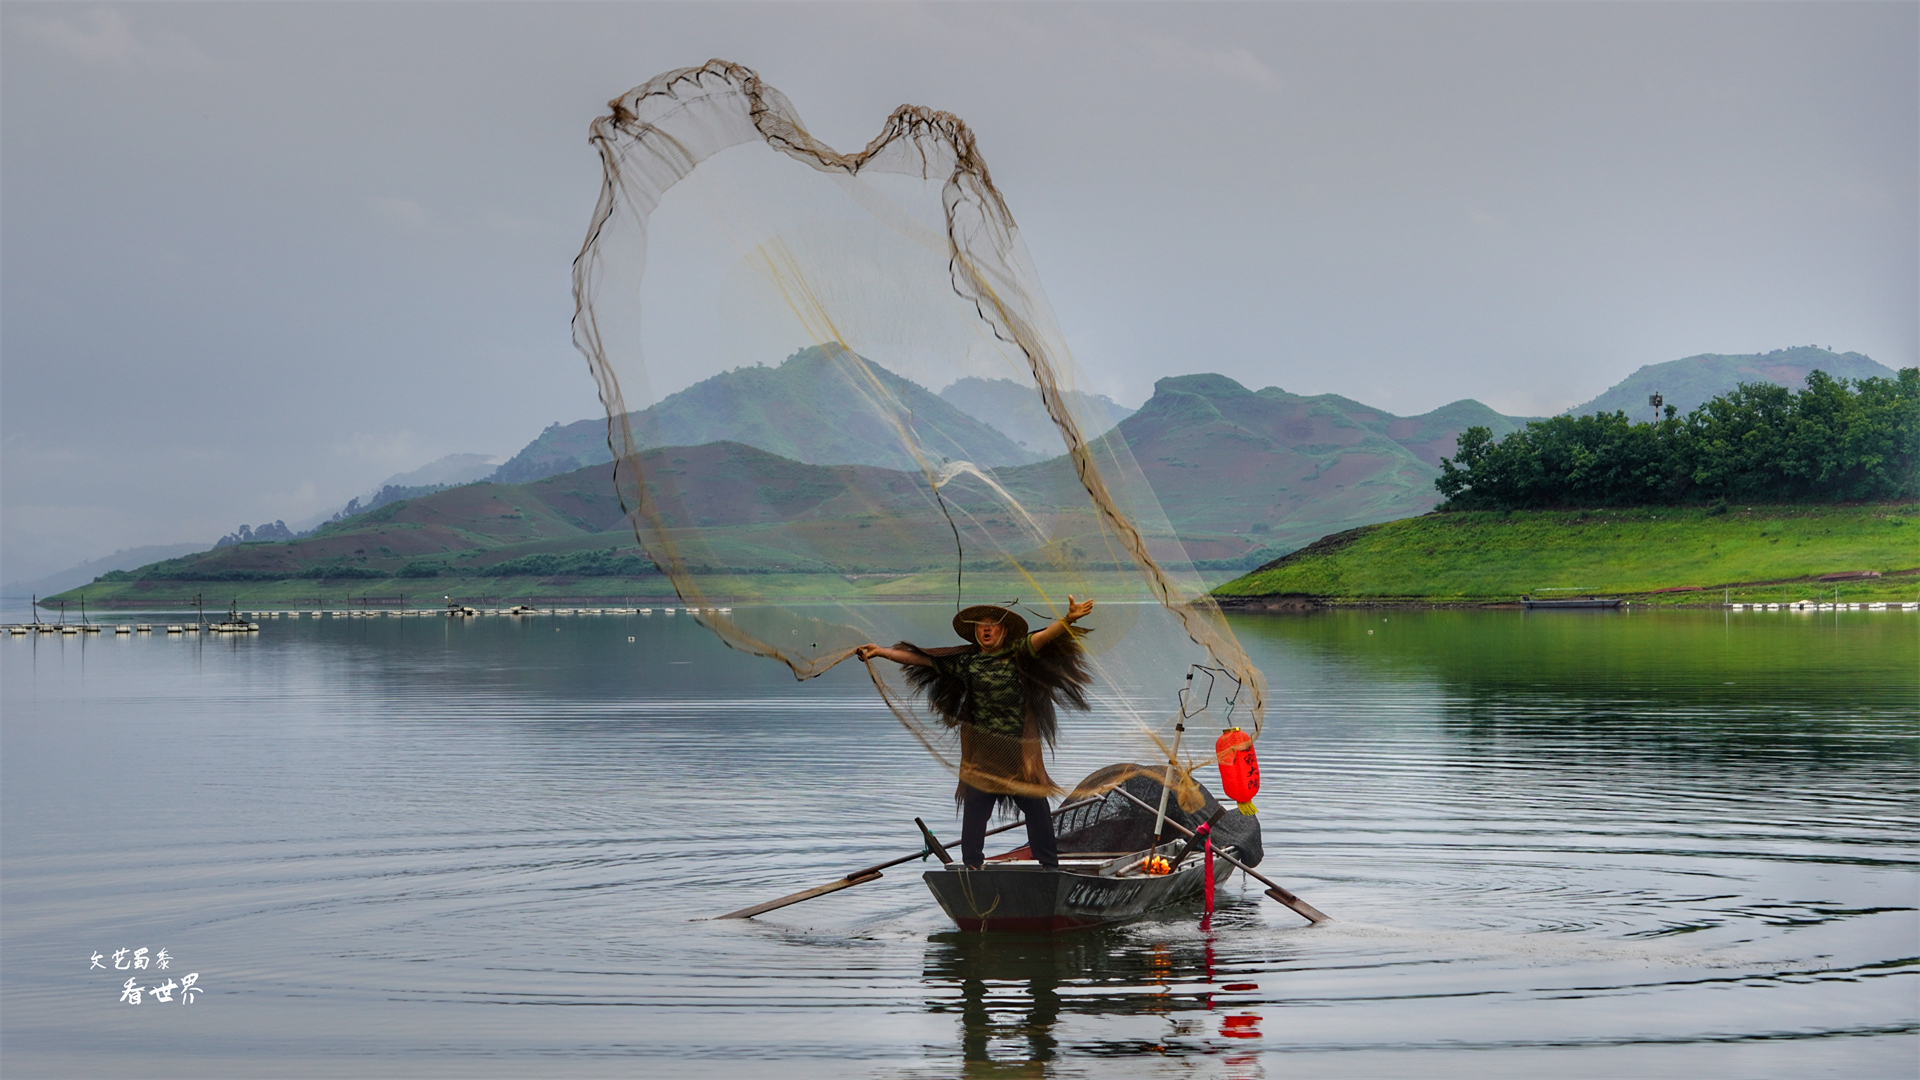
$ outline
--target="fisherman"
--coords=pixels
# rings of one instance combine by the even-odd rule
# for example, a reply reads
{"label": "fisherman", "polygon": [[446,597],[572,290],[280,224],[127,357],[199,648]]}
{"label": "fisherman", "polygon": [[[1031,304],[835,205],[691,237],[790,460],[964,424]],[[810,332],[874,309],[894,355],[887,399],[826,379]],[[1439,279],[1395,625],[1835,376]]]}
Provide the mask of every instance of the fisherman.
{"label": "fisherman", "polygon": [[963,811],[962,862],[968,869],[983,866],[986,825],[996,805],[1010,803],[1024,815],[1032,855],[1042,866],[1057,867],[1058,857],[1047,796],[1061,792],[1044,768],[1043,745],[1053,745],[1057,734],[1056,708],[1062,704],[1083,711],[1089,707],[1084,693],[1090,680],[1075,623],[1092,612],[1093,601],[1068,598],[1068,613],[1032,634],[1020,613],[998,605],[976,605],[962,610],[953,619],[954,630],[969,646],[924,648],[903,641],[890,648],[866,643],[855,652],[864,661],[876,656],[904,665],[908,683],[951,726],[960,730],[961,760],[956,799]]}

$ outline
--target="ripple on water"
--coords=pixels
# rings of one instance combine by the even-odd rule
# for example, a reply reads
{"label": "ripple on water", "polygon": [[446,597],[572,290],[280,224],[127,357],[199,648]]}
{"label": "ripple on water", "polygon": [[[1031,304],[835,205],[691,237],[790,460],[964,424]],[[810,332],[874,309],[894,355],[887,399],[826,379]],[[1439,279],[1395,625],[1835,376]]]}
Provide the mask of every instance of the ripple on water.
{"label": "ripple on water", "polygon": [[[567,1072],[660,1075],[948,1075],[1042,1062],[1052,1075],[1376,1075],[1407,1070],[1474,1075],[1906,1075],[1915,1057],[1916,913],[1915,633],[1882,644],[1908,663],[1791,673],[1805,693],[1715,693],[1732,627],[1703,623],[1710,672],[1669,657],[1622,680],[1595,676],[1581,651],[1531,645],[1506,623],[1394,618],[1394,634],[1363,635],[1338,619],[1255,625],[1245,636],[1277,689],[1262,752],[1268,871],[1338,919],[1314,928],[1235,879],[1206,931],[1191,907],[1156,920],[1051,939],[957,934],[936,910],[910,863],[871,883],[747,923],[697,920],[917,849],[916,813],[951,837],[950,781],[851,677],[795,685],[677,630],[644,643],[659,665],[629,667],[485,624],[451,646],[398,620],[279,624],[251,645],[79,651],[4,649],[4,1029],[10,1072],[125,1072],[158,1058],[205,1077],[291,1071],[525,1073],[562,1060]],[[87,953],[163,943],[218,991],[188,1015],[115,1007],[116,979],[85,972]],[[1152,701],[1111,699],[1071,722],[1055,774],[1073,778],[1117,756],[1147,756],[1135,727]],[[1479,628],[1509,656],[1496,671],[1460,648]],[[1691,642],[1684,621],[1650,624],[1669,653]]]}

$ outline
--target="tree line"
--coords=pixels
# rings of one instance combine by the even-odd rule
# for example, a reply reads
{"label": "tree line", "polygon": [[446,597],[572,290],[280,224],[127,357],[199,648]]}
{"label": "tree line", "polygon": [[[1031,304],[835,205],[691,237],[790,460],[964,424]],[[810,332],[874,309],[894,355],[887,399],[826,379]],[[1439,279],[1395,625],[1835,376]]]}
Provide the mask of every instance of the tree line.
{"label": "tree line", "polygon": [[1460,435],[1455,456],[1442,459],[1436,486],[1446,500],[1441,509],[1499,509],[1716,503],[1721,501],[1820,502],[1900,500],[1920,497],[1920,368],[1905,368],[1895,376],[1846,381],[1814,370],[1798,393],[1770,383],[1744,384],[1679,418],[1669,405],[1663,420],[1632,422],[1622,411],[1533,421],[1496,442],[1487,427],[1471,427]]}

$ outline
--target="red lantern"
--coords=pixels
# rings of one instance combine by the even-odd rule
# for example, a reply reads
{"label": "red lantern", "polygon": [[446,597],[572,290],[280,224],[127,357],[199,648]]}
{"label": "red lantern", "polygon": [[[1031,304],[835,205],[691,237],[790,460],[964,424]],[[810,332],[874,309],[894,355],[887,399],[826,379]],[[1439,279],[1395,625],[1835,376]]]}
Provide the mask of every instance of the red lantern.
{"label": "red lantern", "polygon": [[1238,804],[1239,813],[1251,816],[1257,812],[1252,802],[1259,789],[1260,775],[1251,737],[1237,727],[1226,729],[1216,742],[1216,756],[1225,793]]}

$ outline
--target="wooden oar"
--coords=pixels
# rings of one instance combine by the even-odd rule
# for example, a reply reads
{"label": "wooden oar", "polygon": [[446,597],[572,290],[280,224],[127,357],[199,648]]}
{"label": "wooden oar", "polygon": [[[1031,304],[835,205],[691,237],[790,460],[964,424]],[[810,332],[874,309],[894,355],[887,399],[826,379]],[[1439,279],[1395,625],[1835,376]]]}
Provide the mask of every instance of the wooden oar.
{"label": "wooden oar", "polygon": [[[1244,873],[1268,886],[1266,894],[1316,924],[1331,921],[1329,917],[1290,891],[1216,847],[1215,854]],[[1154,807],[1122,788],[1115,788],[1119,793],[1145,810],[1153,811]],[[1193,831],[1168,818],[1167,824],[1189,837],[1195,836]]]}
{"label": "wooden oar", "polygon": [[[880,878],[884,869],[936,854],[944,864],[953,862],[947,849],[921,820],[915,818],[927,844],[919,852],[854,871],[835,881],[712,918],[717,920],[745,919]],[[990,836],[1025,825],[1023,817],[1008,824],[988,830],[984,835]],[[1066,811],[1099,800],[1087,799],[1061,806],[1052,812],[1055,817]]]}

